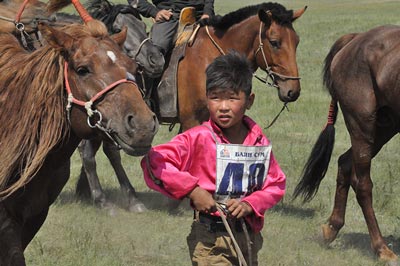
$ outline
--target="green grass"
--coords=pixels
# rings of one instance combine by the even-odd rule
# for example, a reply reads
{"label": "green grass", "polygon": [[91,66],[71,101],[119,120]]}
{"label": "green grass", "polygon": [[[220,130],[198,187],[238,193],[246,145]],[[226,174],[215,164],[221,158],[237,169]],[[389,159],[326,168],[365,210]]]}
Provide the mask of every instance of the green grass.
{"label": "green grass", "polygon": [[[352,192],[350,192],[345,225],[338,237],[328,248],[319,244],[320,225],[329,217],[333,204],[338,156],[349,148],[349,139],[341,114],[338,118],[336,140],[330,167],[317,195],[311,203],[303,204],[299,201],[292,202],[290,198],[311,149],[326,121],[330,98],[322,87],[321,72],[323,61],[330,47],[337,38],[346,33],[363,31],[382,24],[400,24],[400,1],[361,0],[357,1],[304,0],[294,1],[279,1],[288,8],[297,9],[307,5],[307,12],[293,25],[301,38],[297,53],[302,85],[302,94],[296,102],[289,104],[289,112],[284,112],[273,126],[265,132],[272,142],[275,155],[287,176],[287,195],[281,203],[267,213],[264,231],[264,245],[259,254],[260,265],[316,265],[383,265],[370,250],[369,236],[362,213]],[[49,215],[43,226],[25,252],[28,265],[97,265],[115,266],[120,265],[164,265],[185,266],[190,265],[185,236],[189,233],[192,213],[186,201],[181,207],[183,214],[179,216],[169,215],[161,196],[147,188],[142,178],[139,163],[140,159],[123,154],[124,166],[140,197],[151,210],[141,214],[129,213],[122,208],[125,202],[119,191],[119,186],[111,167],[103,153],[97,155],[98,172],[101,176],[101,181],[109,197],[121,207],[114,212],[99,210],[92,206],[75,200],[74,189],[81,164],[77,152],[72,159],[72,173],[69,181],[54,205],[50,209]],[[373,161],[372,174],[374,185],[374,204],[377,218],[384,236],[396,252],[400,255],[400,238],[399,217],[400,189],[398,176],[399,171],[399,138],[395,137],[378,155]],[[254,80],[256,103],[248,113],[264,128],[279,111],[282,105],[275,90]],[[215,0],[216,13],[223,14],[243,6],[254,4],[261,1]],[[177,133],[178,126],[170,133],[167,126],[162,126],[153,144],[166,142]]]}

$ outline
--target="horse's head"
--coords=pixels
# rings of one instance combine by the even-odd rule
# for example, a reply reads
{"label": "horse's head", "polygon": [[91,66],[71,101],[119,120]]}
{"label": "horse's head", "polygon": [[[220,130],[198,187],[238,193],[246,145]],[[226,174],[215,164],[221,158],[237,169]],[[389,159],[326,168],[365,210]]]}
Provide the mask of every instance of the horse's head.
{"label": "horse's head", "polygon": [[306,6],[304,8],[293,12],[279,9],[270,9],[272,10],[259,9],[258,16],[260,21],[259,36],[256,40],[255,46],[258,46],[256,54],[256,59],[257,65],[266,71],[279,91],[279,98],[284,102],[289,102],[294,101],[299,97],[301,88],[300,86],[298,70],[296,60],[296,50],[299,42],[299,38],[291,24],[305,12]]}
{"label": "horse's head", "polygon": [[114,31],[120,30],[124,26],[128,26],[127,38],[124,44],[124,48],[125,52],[141,66],[146,74],[150,77],[157,77],[161,76],[164,66],[165,62],[163,54],[160,51],[151,41],[148,37],[146,31],[146,26],[144,22],[140,20],[130,13],[120,13],[116,18],[113,24]]}
{"label": "horse's head", "polygon": [[68,93],[68,111],[73,132],[81,138],[87,138],[96,133],[104,134],[113,139],[126,152],[131,155],[142,155],[149,149],[154,136],[158,128],[158,122],[154,114],[145,103],[136,83],[131,79],[137,70],[137,64],[122,52],[121,47],[126,37],[126,28],[117,34],[109,36],[103,24],[96,20],[92,20],[84,27],[80,25],[72,25],[57,29],[44,25],[40,25],[40,30],[49,45],[61,52],[65,59],[65,83]]}
{"label": "horse's head", "polygon": [[126,5],[120,4],[114,5],[106,0],[92,0],[88,2],[88,10],[93,17],[103,21],[106,25],[110,33],[119,33],[125,26],[128,27],[127,36],[123,47],[124,51],[142,67],[145,74],[151,77],[156,77],[161,76],[164,66],[165,61],[163,56],[159,49],[151,42],[147,35],[145,23],[141,19],[138,10],[130,5]]}

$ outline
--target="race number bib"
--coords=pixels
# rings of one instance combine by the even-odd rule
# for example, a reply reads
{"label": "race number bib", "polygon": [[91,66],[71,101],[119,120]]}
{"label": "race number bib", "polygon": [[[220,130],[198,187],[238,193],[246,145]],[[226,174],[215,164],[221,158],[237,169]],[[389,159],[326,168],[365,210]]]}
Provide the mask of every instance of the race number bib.
{"label": "race number bib", "polygon": [[261,189],[265,181],[268,172],[271,152],[271,146],[248,146],[229,144],[217,144],[216,183],[215,199],[219,201],[230,198],[239,198],[250,194],[254,191]]}

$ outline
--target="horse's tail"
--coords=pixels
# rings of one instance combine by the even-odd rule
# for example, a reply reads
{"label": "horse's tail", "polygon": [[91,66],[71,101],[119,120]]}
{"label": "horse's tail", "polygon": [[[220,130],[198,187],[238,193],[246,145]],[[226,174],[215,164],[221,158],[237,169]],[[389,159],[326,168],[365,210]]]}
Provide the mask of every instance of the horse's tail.
{"label": "horse's tail", "polygon": [[[328,120],[327,124],[322,132],[314,146],[306,164],[303,170],[301,179],[294,191],[293,198],[297,198],[300,194],[303,198],[304,202],[310,201],[314,197],[318,190],[319,186],[327,171],[332,153],[334,144],[335,134],[335,130],[334,125],[336,120],[338,109],[337,100],[332,99],[329,111]],[[330,68],[333,60],[336,54],[352,40],[353,40],[357,33],[353,33],[342,36],[334,43],[325,59],[325,64],[323,70],[323,83],[328,90],[332,93],[333,85]]]}
{"label": "horse's tail", "polygon": [[332,63],[333,59],[338,52],[352,40],[353,40],[356,35],[359,35],[356,33],[352,33],[344,35],[340,38],[334,43],[325,59],[325,62],[323,70],[323,83],[328,90],[331,91],[332,85],[332,81],[330,68]]}
{"label": "horse's tail", "polygon": [[301,179],[294,191],[293,198],[297,198],[300,194],[303,198],[304,202],[308,202],[314,197],[318,190],[319,186],[327,171],[331,157],[332,151],[334,146],[335,132],[334,123],[335,125],[338,110],[338,106],[336,101],[332,99],[329,110],[328,121],[325,127],[314,146],[306,164],[303,170]]}

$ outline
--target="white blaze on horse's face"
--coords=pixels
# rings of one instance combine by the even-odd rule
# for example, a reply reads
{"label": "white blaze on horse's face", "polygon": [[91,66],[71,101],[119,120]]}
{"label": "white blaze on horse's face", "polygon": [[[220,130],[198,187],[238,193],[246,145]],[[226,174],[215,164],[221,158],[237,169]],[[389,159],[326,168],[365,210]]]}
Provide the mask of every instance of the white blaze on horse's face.
{"label": "white blaze on horse's face", "polygon": [[108,58],[109,57],[112,61],[114,64],[116,60],[116,54],[115,56],[114,52],[110,51],[107,51]]}

